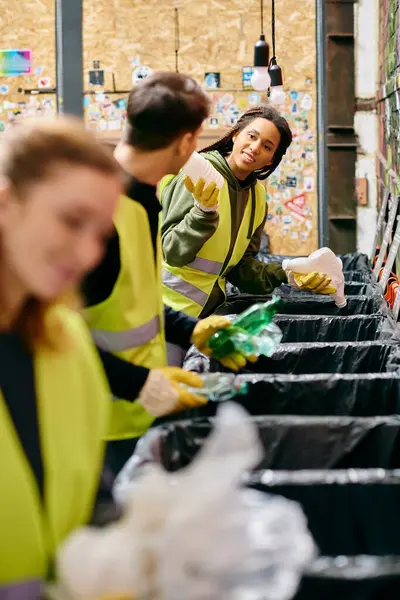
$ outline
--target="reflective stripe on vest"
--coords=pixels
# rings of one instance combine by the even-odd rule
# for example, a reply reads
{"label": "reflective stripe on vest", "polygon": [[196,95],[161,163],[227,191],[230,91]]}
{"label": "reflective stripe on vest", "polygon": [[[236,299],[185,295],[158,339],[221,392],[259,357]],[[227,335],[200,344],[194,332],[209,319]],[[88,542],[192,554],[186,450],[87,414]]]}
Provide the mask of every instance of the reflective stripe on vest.
{"label": "reflective stripe on vest", "polygon": [[90,330],[95,344],[102,350],[110,352],[120,352],[141,346],[151,341],[160,331],[160,320],[158,315],[141,326],[124,331],[110,331],[95,329]]}
{"label": "reflective stripe on vest", "polygon": [[183,296],[196,303],[202,306],[207,302],[208,294],[203,291],[190,283],[164,269],[163,270],[162,274],[163,278],[163,284],[167,287],[179,293]]}
{"label": "reflective stripe on vest", "polygon": [[190,264],[189,262],[187,266],[194,269],[210,274],[219,275],[222,267],[223,263],[203,258],[197,256]]}
{"label": "reflective stripe on vest", "polygon": [[40,600],[42,596],[42,581],[37,579],[33,579],[18,583],[5,586],[0,586],[0,600]]}

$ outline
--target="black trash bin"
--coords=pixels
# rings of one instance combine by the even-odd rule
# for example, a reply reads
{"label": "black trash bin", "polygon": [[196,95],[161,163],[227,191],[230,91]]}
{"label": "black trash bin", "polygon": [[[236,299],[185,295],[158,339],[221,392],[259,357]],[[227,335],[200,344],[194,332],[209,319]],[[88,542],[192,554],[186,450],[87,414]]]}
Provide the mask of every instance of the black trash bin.
{"label": "black trash bin", "polygon": [[[233,399],[240,404],[252,415],[296,415],[345,416],[350,415],[363,417],[393,415],[400,414],[400,375],[395,373],[359,374],[358,375],[342,374],[287,375],[262,375],[258,374],[238,376],[238,380],[247,383],[247,392]],[[160,422],[216,415],[219,402],[210,402],[202,407],[164,418]]]}
{"label": "black trash bin", "polygon": [[400,585],[400,556],[377,557],[373,556],[353,556],[325,557],[321,556],[315,560],[304,575],[294,600],[398,600]]}
{"label": "black trash bin", "polygon": [[[263,457],[257,469],[291,470],[306,469],[334,469],[367,468],[395,469],[400,467],[400,416],[362,418],[346,417],[259,416],[261,417],[249,417],[257,427],[263,447]],[[190,464],[204,444],[213,429],[215,421],[213,417],[166,423],[154,429],[144,437],[136,451],[136,457],[141,465],[150,462],[161,464],[167,471],[174,472]]]}
{"label": "black trash bin", "polygon": [[[372,282],[368,282],[346,281],[345,283],[344,292],[346,296],[362,296],[383,295],[382,289],[376,284]],[[297,290],[286,284],[282,284],[277,290],[276,292],[286,296],[297,295],[302,295],[309,294],[309,292],[305,292],[301,290]],[[239,289],[228,282],[226,285],[226,292],[227,298],[231,300],[246,294],[243,294]]]}
{"label": "black trash bin", "polygon": [[[388,367],[397,353],[397,343],[389,341],[373,341],[368,342],[290,343],[279,344],[271,357],[260,356],[256,363],[248,362],[240,373],[275,374],[290,374],[297,375],[322,373],[327,374],[333,373],[352,374],[382,373],[392,369]],[[201,373],[210,372],[222,372],[227,371],[220,363],[213,359],[209,359],[192,347],[187,354],[183,365],[185,369]]]}
{"label": "black trash bin", "polygon": [[[348,296],[346,308],[337,308],[330,296],[303,293],[299,294],[286,294],[279,287],[275,294],[280,296],[282,300],[279,310],[279,314],[308,315],[330,315],[343,316],[359,314],[371,315],[381,312],[387,313],[387,304],[381,292],[367,296]],[[272,298],[272,295],[263,296],[250,294],[242,294],[229,299],[217,309],[216,314],[224,315],[235,314],[239,314],[254,304],[259,303],[266,302]]]}
{"label": "black trash bin", "polygon": [[283,334],[282,343],[320,342],[373,341],[385,339],[389,339],[395,335],[397,328],[393,320],[382,315],[353,315],[345,317],[337,316],[313,316],[277,315],[273,320],[280,328]]}
{"label": "black trash bin", "polygon": [[[257,373],[288,374],[345,373],[353,374],[370,373],[379,373],[387,371],[387,363],[396,345],[390,342],[347,342],[311,343],[279,344],[272,357],[260,356],[256,364],[248,363],[242,372]],[[220,369],[218,361],[212,360],[210,364],[212,372]]]}
{"label": "black trash bin", "polygon": [[307,471],[259,471],[246,476],[246,484],[255,489],[271,494],[276,494],[298,502],[301,506],[307,518],[309,529],[321,553],[329,556],[369,554],[383,556],[390,554],[400,554],[400,471],[390,471],[369,469],[363,470],[350,469],[343,471],[337,470]]}

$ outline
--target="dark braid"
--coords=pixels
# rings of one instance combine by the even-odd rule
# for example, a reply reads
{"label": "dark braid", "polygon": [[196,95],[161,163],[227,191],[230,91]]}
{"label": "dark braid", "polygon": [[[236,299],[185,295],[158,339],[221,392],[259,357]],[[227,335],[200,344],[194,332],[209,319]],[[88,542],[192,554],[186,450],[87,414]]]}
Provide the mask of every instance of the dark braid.
{"label": "dark braid", "polygon": [[267,179],[280,163],[292,141],[292,134],[288,123],[275,108],[269,105],[258,106],[247,111],[240,117],[235,125],[223,136],[217,141],[203,149],[201,152],[206,152],[216,150],[224,157],[230,154],[233,148],[233,136],[237,133],[241,131],[253,121],[258,118],[263,118],[273,123],[280,132],[280,142],[278,147],[275,152],[272,164],[267,166],[260,170],[255,172],[258,179],[262,180]]}

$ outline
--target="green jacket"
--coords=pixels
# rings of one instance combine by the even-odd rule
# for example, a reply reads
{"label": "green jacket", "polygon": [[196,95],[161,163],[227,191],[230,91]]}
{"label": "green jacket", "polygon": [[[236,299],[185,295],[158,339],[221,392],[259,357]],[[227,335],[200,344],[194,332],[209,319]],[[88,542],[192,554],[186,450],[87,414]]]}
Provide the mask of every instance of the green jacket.
{"label": "green jacket", "polygon": [[[163,189],[161,200],[163,211],[163,219],[161,231],[164,259],[172,267],[182,267],[193,261],[204,243],[209,240],[219,225],[219,212],[204,212],[194,205],[193,195],[185,188],[182,172]],[[255,258],[260,249],[261,239],[267,213],[267,203],[265,220],[256,230],[241,261],[226,274],[226,279],[245,293],[258,294],[266,294],[288,280],[279,263],[264,264]],[[256,182],[256,175],[251,175],[244,181],[240,181],[235,177],[223,156],[217,150],[203,154],[224,177],[228,183],[231,206],[232,220],[230,249],[225,262],[228,262],[232,253],[249,196],[249,191]],[[211,314],[225,299],[217,282],[202,312],[201,317]]]}

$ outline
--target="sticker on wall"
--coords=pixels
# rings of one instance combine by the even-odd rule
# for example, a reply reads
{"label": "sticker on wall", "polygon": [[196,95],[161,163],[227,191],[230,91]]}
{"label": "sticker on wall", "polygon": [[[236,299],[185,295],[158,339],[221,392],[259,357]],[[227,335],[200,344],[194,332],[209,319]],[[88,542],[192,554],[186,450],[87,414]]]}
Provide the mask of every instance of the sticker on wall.
{"label": "sticker on wall", "polygon": [[258,93],[253,92],[253,93],[248,94],[248,103],[250,107],[256,106],[260,104],[261,100],[261,95]]}
{"label": "sticker on wall", "polygon": [[299,236],[298,232],[297,231],[293,231],[291,234],[291,238],[297,240]]}
{"label": "sticker on wall", "polygon": [[228,107],[233,103],[235,99],[233,95],[231,94],[226,94],[220,98],[220,101],[223,107]]}
{"label": "sticker on wall", "polygon": [[122,120],[116,119],[114,120],[112,120],[108,121],[108,129],[111,131],[118,131],[122,129]]}
{"label": "sticker on wall", "polygon": [[304,111],[308,111],[311,110],[312,106],[312,99],[310,95],[306,94],[305,94],[301,102],[301,107]]}
{"label": "sticker on wall", "polygon": [[286,176],[286,186],[290,188],[295,188],[297,185],[297,177],[292,176],[288,176],[287,178]]}
{"label": "sticker on wall", "polygon": [[89,84],[92,85],[104,86],[104,70],[90,70],[89,73]]}
{"label": "sticker on wall", "polygon": [[6,49],[4,50],[0,50],[0,76],[19,76],[23,75],[26,76],[32,74],[32,51],[29,49]]}
{"label": "sticker on wall", "polygon": [[292,217],[289,215],[285,215],[284,217],[283,215],[282,221],[284,225],[290,225],[292,222]]}
{"label": "sticker on wall", "polygon": [[304,179],[304,188],[306,192],[313,192],[314,190],[314,177],[310,176],[305,176]]}
{"label": "sticker on wall", "polygon": [[4,84],[0,86],[0,93],[1,95],[5,95],[9,93],[9,87],[6,85]]}
{"label": "sticker on wall", "polygon": [[6,127],[6,123],[4,121],[0,121],[0,133],[3,133],[4,132]]}
{"label": "sticker on wall", "polygon": [[131,66],[133,68],[139,66],[141,64],[140,57],[138,55],[131,59],[130,67]]}
{"label": "sticker on wall", "polygon": [[217,118],[213,117],[214,118],[210,118],[209,121],[210,128],[214,128],[212,129],[218,128],[219,122]]}
{"label": "sticker on wall", "polygon": [[204,78],[204,83],[206,88],[209,89],[217,89],[221,87],[221,76],[219,72],[206,72]]}
{"label": "sticker on wall", "polygon": [[305,81],[305,86],[307,86],[307,87],[312,85],[312,79],[310,78],[306,78]]}
{"label": "sticker on wall", "polygon": [[153,71],[150,67],[144,66],[143,65],[135,68],[132,73],[132,81],[133,85],[137,85],[142,81],[151,75]]}
{"label": "sticker on wall", "polygon": [[35,69],[35,75],[39,77],[42,75],[44,68],[41,66],[37,66]]}
{"label": "sticker on wall", "polygon": [[251,79],[254,71],[254,67],[242,67],[242,86],[244,90],[252,90],[253,88],[251,84]]}
{"label": "sticker on wall", "polygon": [[100,60],[94,60],[93,63],[93,69],[95,70],[99,70],[100,68]]}
{"label": "sticker on wall", "polygon": [[52,86],[52,81],[50,77],[40,77],[37,83],[37,87],[40,89],[51,88]]}
{"label": "sticker on wall", "polygon": [[303,220],[305,220],[305,214],[304,210],[306,202],[306,197],[304,193],[303,193],[286,202],[285,201],[285,206],[292,212]]}

